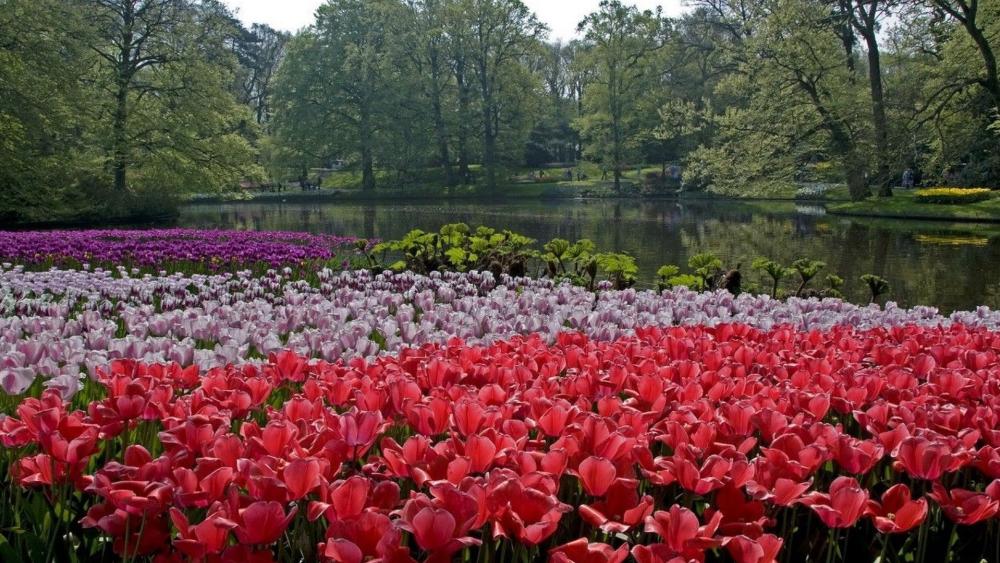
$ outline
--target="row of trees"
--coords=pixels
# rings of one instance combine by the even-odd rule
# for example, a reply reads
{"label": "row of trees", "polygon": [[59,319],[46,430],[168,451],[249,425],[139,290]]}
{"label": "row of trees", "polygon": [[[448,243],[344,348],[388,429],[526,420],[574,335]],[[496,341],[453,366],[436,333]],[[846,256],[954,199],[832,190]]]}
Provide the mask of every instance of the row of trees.
{"label": "row of trees", "polygon": [[582,38],[567,45],[545,42],[545,29],[519,0],[333,0],[318,10],[316,24],[294,37],[275,90],[274,138],[285,154],[273,164],[294,169],[342,155],[357,155],[364,188],[374,188],[377,169],[396,171],[397,185],[435,165],[449,184],[470,180],[470,162],[482,163],[484,182],[495,187],[502,168],[583,158],[600,163],[620,190],[623,171],[637,163],[684,162],[689,186],[735,194],[757,185],[781,185],[810,180],[846,183],[855,199],[875,192],[886,196],[905,168],[950,182],[995,183],[1000,176],[1000,140],[996,133],[998,96],[996,49],[1000,48],[1000,3],[995,0],[697,0],[688,14],[675,20],[616,1],[606,1],[580,24]]}
{"label": "row of trees", "polygon": [[7,220],[48,220],[81,217],[109,220],[167,210],[178,192],[223,189],[263,174],[256,156],[264,122],[269,118],[272,78],[288,36],[261,25],[245,30],[222,3],[212,0],[0,0],[0,216]]}
{"label": "row of trees", "polygon": [[750,186],[788,184],[810,179],[846,182],[857,199],[875,191],[884,194],[905,167],[954,181],[995,183],[1000,176],[998,49],[1000,45],[1000,0],[696,0],[687,14],[674,19],[609,0],[580,24],[581,38],[567,44],[547,42],[547,30],[520,0],[329,0],[317,10],[314,24],[292,36],[263,26],[243,27],[219,0],[0,0],[0,213],[20,219],[89,212],[130,213],[181,192],[232,188],[242,180],[293,180],[340,159],[359,171],[362,188],[432,181],[452,185],[477,181],[496,188],[513,168],[584,159],[600,164],[621,190],[624,170],[641,163],[683,162],[687,186],[737,194]]}

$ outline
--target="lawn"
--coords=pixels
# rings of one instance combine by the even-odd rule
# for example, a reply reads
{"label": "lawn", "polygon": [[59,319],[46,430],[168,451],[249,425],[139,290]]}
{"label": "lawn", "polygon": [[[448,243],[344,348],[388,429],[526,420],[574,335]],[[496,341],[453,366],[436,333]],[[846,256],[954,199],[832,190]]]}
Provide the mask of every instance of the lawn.
{"label": "lawn", "polygon": [[915,202],[913,192],[896,191],[892,198],[872,198],[861,201],[836,204],[828,206],[829,212],[834,214],[874,217],[899,218],[933,220],[974,221],[1000,222],[1000,199],[995,197],[985,201],[968,204],[924,204]]}

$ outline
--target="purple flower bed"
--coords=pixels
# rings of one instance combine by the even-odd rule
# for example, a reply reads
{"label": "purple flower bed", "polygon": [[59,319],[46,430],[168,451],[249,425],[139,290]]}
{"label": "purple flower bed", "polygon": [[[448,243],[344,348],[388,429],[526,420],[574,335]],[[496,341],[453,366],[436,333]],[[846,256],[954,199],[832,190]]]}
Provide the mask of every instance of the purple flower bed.
{"label": "purple flower bed", "polygon": [[61,266],[81,264],[97,264],[165,268],[177,263],[202,265],[212,269],[223,266],[267,264],[272,267],[298,264],[304,261],[327,261],[334,258],[337,252],[357,240],[351,237],[293,232],[203,230],[187,229],[157,229],[153,230],[91,230],[0,232],[0,260],[24,265]]}

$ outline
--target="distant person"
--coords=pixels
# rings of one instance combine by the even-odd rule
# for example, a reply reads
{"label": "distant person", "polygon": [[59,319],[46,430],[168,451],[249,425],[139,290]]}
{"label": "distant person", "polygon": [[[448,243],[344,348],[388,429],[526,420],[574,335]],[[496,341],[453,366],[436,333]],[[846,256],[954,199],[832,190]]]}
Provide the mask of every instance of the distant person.
{"label": "distant person", "polygon": [[671,178],[675,180],[680,178],[680,167],[674,164],[669,167],[669,174]]}
{"label": "distant person", "polygon": [[606,181],[608,176],[608,168],[604,165],[602,165],[601,168],[602,175],[601,179],[602,181]]}
{"label": "distant person", "polygon": [[903,173],[902,178],[902,187],[905,189],[912,189],[914,186],[914,173],[911,168],[907,168]]}
{"label": "distant person", "polygon": [[572,169],[568,168],[567,167],[564,174],[565,180],[570,181],[574,180],[573,179],[573,173]]}
{"label": "distant person", "polygon": [[959,179],[959,175],[956,167],[952,166],[946,170],[945,177],[945,183],[952,185],[957,183]]}

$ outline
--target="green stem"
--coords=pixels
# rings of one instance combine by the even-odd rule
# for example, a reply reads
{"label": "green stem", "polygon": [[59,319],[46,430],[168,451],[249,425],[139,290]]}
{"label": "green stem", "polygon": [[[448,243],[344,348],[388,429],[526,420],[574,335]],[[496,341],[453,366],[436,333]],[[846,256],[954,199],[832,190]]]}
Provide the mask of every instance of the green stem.
{"label": "green stem", "polygon": [[879,563],[886,563],[886,557],[888,549],[889,540],[890,534],[882,534],[882,546],[881,551],[879,557]]}
{"label": "green stem", "polygon": [[945,558],[945,563],[950,563],[952,560],[953,548],[958,538],[958,522],[953,522],[952,528],[947,547],[947,552]]}

